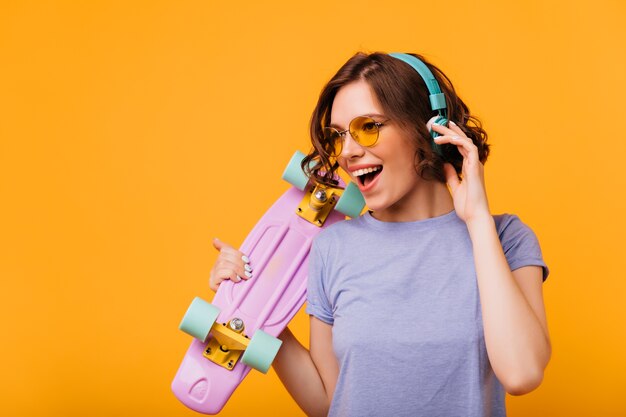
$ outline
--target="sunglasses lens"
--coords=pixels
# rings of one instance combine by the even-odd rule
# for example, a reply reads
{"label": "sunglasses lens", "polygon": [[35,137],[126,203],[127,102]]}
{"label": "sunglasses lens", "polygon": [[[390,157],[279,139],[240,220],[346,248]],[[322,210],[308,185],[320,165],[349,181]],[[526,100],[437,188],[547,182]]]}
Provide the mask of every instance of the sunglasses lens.
{"label": "sunglasses lens", "polygon": [[[361,116],[351,120],[349,127],[350,134],[354,140],[362,146],[366,146],[367,147],[375,145],[378,139],[379,131],[379,127],[373,118],[366,116]],[[325,127],[323,131],[325,151],[331,156],[337,157],[342,153],[343,137],[337,129],[330,127]]]}
{"label": "sunglasses lens", "polygon": [[335,128],[327,127],[323,129],[325,149],[328,154],[332,156],[336,156],[340,155],[342,148],[342,139],[339,133]]}
{"label": "sunglasses lens", "polygon": [[379,129],[376,123],[372,118],[368,117],[356,117],[350,124],[350,131],[352,136],[357,142],[363,146],[373,146],[376,142],[378,138],[378,133]]}

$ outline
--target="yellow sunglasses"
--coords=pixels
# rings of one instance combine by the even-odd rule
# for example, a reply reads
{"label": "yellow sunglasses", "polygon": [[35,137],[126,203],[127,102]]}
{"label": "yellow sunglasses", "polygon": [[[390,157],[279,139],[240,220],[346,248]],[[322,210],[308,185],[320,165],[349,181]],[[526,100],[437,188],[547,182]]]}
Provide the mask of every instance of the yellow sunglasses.
{"label": "yellow sunglasses", "polygon": [[347,130],[340,131],[332,127],[324,127],[323,132],[324,142],[328,153],[332,156],[336,157],[341,154],[346,133],[349,132],[354,140],[362,146],[370,147],[376,144],[379,134],[380,127],[384,126],[384,122],[376,122],[371,116],[358,116],[351,121]]}

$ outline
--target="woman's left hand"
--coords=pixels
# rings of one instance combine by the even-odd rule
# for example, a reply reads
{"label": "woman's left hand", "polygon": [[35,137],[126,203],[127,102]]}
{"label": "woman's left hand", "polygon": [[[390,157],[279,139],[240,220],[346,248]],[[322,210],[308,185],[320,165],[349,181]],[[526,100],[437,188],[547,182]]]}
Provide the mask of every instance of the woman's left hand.
{"label": "woman's left hand", "polygon": [[458,150],[463,157],[461,179],[459,179],[453,166],[449,163],[444,163],[444,170],[447,182],[451,192],[457,216],[467,223],[486,216],[491,217],[486,194],[484,180],[484,167],[479,158],[477,147],[456,124],[450,122],[448,127],[433,124],[432,129],[441,135],[434,139],[435,143],[440,145],[447,143],[456,145]]}

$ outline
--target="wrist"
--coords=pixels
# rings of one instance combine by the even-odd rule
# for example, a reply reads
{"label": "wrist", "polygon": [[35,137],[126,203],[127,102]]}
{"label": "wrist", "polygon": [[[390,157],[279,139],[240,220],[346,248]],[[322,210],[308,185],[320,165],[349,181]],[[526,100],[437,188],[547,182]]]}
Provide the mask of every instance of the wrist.
{"label": "wrist", "polygon": [[495,228],[495,222],[492,215],[488,212],[486,212],[478,215],[474,216],[466,221],[466,224],[470,235],[479,231],[484,230],[488,228]]}

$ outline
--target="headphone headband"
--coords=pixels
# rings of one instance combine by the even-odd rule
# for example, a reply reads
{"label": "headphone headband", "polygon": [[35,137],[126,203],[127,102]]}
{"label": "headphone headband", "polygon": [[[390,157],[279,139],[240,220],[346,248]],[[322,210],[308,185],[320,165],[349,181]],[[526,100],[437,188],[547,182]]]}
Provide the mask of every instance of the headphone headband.
{"label": "headphone headband", "polygon": [[[426,64],[419,59],[411,55],[403,53],[391,53],[389,55],[406,63],[416,70],[424,81],[430,94],[429,97],[432,110],[438,112],[438,117],[433,120],[433,125],[441,125],[448,126],[447,113],[447,107],[445,97],[436,79]],[[443,155],[440,145],[434,142],[434,138],[441,135],[430,128],[431,141],[431,145],[434,151],[439,155]]]}
{"label": "headphone headband", "polygon": [[437,111],[443,109],[444,113],[447,107],[446,105],[445,96],[442,92],[438,83],[431,71],[421,60],[411,55],[403,53],[390,53],[389,55],[408,64],[417,71],[424,81],[430,93],[429,97],[432,110]]}

